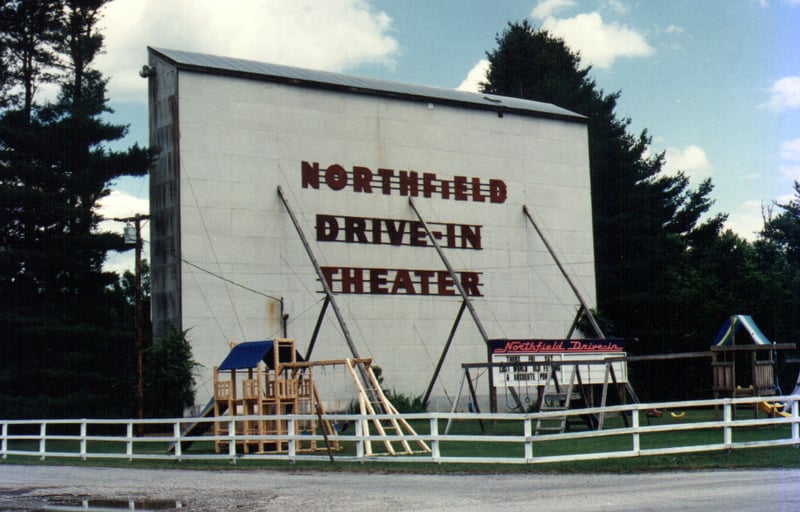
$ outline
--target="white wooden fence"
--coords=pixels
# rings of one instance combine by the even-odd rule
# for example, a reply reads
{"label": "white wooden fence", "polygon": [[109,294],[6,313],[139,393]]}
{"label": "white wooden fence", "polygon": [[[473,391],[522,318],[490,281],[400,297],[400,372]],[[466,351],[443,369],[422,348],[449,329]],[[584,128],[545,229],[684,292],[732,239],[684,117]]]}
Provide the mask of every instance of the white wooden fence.
{"label": "white wooden fence", "polygon": [[[404,419],[428,431],[415,436],[379,435],[367,428],[369,417],[342,414],[326,415],[326,419],[342,424],[349,422],[348,432],[331,435],[328,440],[351,445],[351,449],[332,453],[336,460],[456,463],[505,463],[524,464],[676,454],[758,447],[800,445],[799,395],[768,398],[770,403],[789,403],[784,415],[755,412],[765,399],[757,397],[629,405],[526,414],[427,413],[401,415]],[[202,419],[186,418],[146,420],[0,420],[0,456],[30,456],[42,459],[59,457],[87,459],[170,460],[328,460],[323,436],[318,434],[236,436],[233,421],[260,418],[240,416]],[[574,418],[589,415],[604,415],[606,428],[602,430],[583,429],[559,433],[534,435],[538,419],[562,417],[565,413]],[[364,448],[366,444],[402,441],[425,441],[431,448],[429,453],[398,456],[370,456]],[[226,421],[226,430],[234,435],[190,437],[181,434],[192,423]],[[287,442],[288,450],[284,453],[242,453],[240,441]],[[213,448],[183,450],[180,442],[224,441],[225,453],[214,453]],[[448,449],[454,443],[490,444],[492,448],[482,451],[499,454],[491,456],[473,456],[470,449]],[[468,421],[474,426],[480,419],[493,433],[448,433],[445,424],[457,432]],[[322,446],[321,452],[305,453],[298,450],[299,443],[313,440]],[[702,443],[691,442],[692,435],[667,435],[666,433],[711,432]],[[617,448],[590,452],[584,451],[587,443],[572,442],[582,439],[595,439],[590,445]],[[291,433],[295,421],[308,421],[309,416],[285,415]],[[146,430],[170,431],[169,434],[135,435],[141,423]],[[663,410],[661,418],[648,418],[647,410]],[[664,438],[683,440],[678,444],[664,443]],[[556,441],[559,446],[556,454],[552,448]],[[662,441],[650,442],[660,434]]]}

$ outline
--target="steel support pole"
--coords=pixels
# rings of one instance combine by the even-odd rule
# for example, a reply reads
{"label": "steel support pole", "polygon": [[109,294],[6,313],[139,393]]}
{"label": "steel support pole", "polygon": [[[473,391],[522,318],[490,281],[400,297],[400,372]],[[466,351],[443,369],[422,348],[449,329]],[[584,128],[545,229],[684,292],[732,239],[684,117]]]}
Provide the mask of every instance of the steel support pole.
{"label": "steel support pole", "polygon": [[350,334],[349,330],[342,314],[337,304],[333,293],[305,236],[303,231],[280,186],[278,186],[277,191],[289,215],[315,270],[322,285],[328,301],[333,310],[344,336],[353,358],[360,359],[360,356]]}
{"label": "steel support pole", "polygon": [[[458,275],[455,272],[441,247],[426,222],[417,209],[412,198],[409,196],[409,203],[416,216],[420,221],[428,237],[431,241],[439,256],[446,268],[457,290],[463,299],[463,303],[469,311],[475,324],[478,329],[487,349],[487,359],[491,359],[491,345],[488,336],[476,311],[463,287]],[[490,373],[489,382],[490,380],[490,400],[492,412],[496,412],[496,401],[493,383],[493,377]]]}
{"label": "steel support pole", "polygon": [[596,334],[600,338],[604,340],[605,336],[583,297],[566,271],[546,238],[532,217],[526,205],[523,205],[523,212],[534,228],[551,256],[575,295],[578,299],[592,326]]}
{"label": "steel support pole", "polygon": [[421,223],[438,254],[445,266],[455,286],[465,303],[486,345],[490,345],[488,336],[473,306],[470,301],[468,296],[458,276],[453,269],[442,249],[426,222],[417,209],[412,198],[409,198],[409,203],[414,212]]}
{"label": "steel support pole", "polygon": [[329,303],[330,301],[328,296],[324,300],[323,305],[318,316],[307,350],[305,357],[305,361],[309,361],[316,343],[317,338],[326,312]]}
{"label": "steel support pole", "polygon": [[450,346],[454,338],[458,326],[466,306],[465,301],[462,301],[462,303],[449,335],[446,343],[428,386],[428,387],[423,397],[423,403],[427,403],[429,399],[436,381],[443,365]]}
{"label": "steel support pole", "polygon": [[[361,359],[343,316],[336,301],[333,293],[305,236],[303,231],[280,186],[278,186],[277,191],[288,213],[322,285],[326,298],[326,306],[329,304],[333,310],[351,353],[354,359]],[[369,373],[363,363],[359,362],[357,365],[362,381],[366,383],[370,382]],[[368,392],[370,401],[377,401],[377,396],[375,391],[369,390]],[[316,328],[314,342],[316,342],[316,334],[323,318],[321,314]],[[307,354],[310,357],[313,344],[310,344]]]}

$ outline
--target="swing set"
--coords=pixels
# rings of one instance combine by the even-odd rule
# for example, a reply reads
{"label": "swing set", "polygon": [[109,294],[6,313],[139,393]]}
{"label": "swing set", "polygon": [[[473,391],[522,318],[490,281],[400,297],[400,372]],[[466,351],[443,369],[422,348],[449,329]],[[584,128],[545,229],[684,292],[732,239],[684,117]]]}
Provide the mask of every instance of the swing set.
{"label": "swing set", "polygon": [[[488,372],[509,376],[507,380],[494,378],[495,386],[504,388],[507,408],[511,411],[530,413],[592,407],[605,407],[608,403],[610,393],[615,393],[619,403],[626,403],[629,398],[638,403],[638,399],[628,381],[624,354],[604,355],[600,358],[568,359],[559,359],[557,355],[551,354],[537,360],[533,356],[522,362],[521,356],[513,356],[513,360],[485,363],[462,363],[463,375],[457,396],[453,403],[452,414],[458,409],[463,393],[464,384],[467,383],[469,393],[467,407],[470,412],[480,412],[477,388],[481,376]],[[568,426],[568,417],[564,415],[538,419],[534,433],[553,432],[563,432]],[[581,420],[588,428],[600,430],[604,427],[605,413],[594,415],[582,415]],[[452,421],[449,421],[445,432],[449,431]],[[473,377],[472,372],[477,370],[479,375]],[[623,421],[627,424],[627,417],[622,415]],[[599,402],[596,396],[599,387]],[[602,378],[598,380],[598,374],[602,374]],[[484,427],[480,421],[482,432]],[[535,391],[533,398],[531,391]]]}

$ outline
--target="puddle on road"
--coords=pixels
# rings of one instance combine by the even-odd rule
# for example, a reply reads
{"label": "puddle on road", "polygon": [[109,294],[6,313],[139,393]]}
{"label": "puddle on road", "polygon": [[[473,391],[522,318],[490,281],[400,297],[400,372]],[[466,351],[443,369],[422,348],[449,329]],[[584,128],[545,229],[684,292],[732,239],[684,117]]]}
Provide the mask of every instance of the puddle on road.
{"label": "puddle on road", "polygon": [[145,512],[166,511],[181,509],[183,508],[181,501],[171,500],[101,499],[57,498],[50,498],[41,508],[35,509],[31,512],[50,511],[80,511],[109,512],[125,510]]}

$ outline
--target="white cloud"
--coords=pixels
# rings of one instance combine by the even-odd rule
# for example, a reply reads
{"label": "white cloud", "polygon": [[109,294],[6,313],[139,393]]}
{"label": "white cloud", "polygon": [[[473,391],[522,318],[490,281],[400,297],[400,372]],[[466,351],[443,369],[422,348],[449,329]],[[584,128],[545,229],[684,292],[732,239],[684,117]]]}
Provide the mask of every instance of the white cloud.
{"label": "white cloud", "polygon": [[530,16],[535,19],[544,19],[552,16],[559,11],[576,5],[576,2],[572,0],[541,0],[534,8]]}
{"label": "white cloud", "polygon": [[613,10],[619,14],[623,14],[627,13],[628,9],[620,0],[608,0],[607,2],[609,7]]}
{"label": "white cloud", "polygon": [[664,31],[668,34],[682,34],[685,30],[681,27],[673,24],[670,24]]}
{"label": "white cloud", "polygon": [[779,167],[780,173],[788,179],[794,181],[800,181],[800,164],[791,165],[787,164],[781,164]]}
{"label": "white cloud", "polygon": [[[390,34],[392,20],[384,13],[372,9],[366,0],[292,0],[240,0],[223,8],[219,2],[211,0],[116,0],[106,5],[100,28],[105,37],[105,53],[97,58],[97,68],[109,78],[109,97],[116,102],[146,102],[147,81],[138,76],[138,72],[147,61],[147,46],[184,50],[333,71],[343,71],[362,64],[374,63],[392,66],[400,47]],[[101,212],[105,217],[126,217],[148,212],[148,201],[114,190],[102,203]],[[118,271],[133,268],[133,251],[110,254],[105,268]],[[124,224],[106,220],[99,229],[121,232]],[[149,240],[149,223],[145,222],[142,235]]]}
{"label": "white cloud", "polygon": [[123,217],[133,216],[137,214],[147,214],[149,211],[149,199],[135,196],[117,189],[111,189],[109,195],[103,198],[99,201],[100,213],[104,218]]}
{"label": "white cloud", "polygon": [[780,155],[781,153],[781,159],[786,160],[800,162],[800,138],[786,141],[781,144]]}
{"label": "white cloud", "polygon": [[771,108],[778,111],[800,107],[800,76],[792,76],[779,79],[770,87],[770,99],[767,105]]}
{"label": "white cloud", "polygon": [[131,100],[144,101],[147,82],[138,76],[138,71],[146,61],[146,46],[186,50],[332,71],[343,71],[361,64],[376,63],[392,66],[399,47],[397,41],[389,35],[392,19],[384,13],[373,10],[365,0],[292,0],[240,0],[224,8],[216,0],[116,0],[107,5],[102,24],[107,53],[98,59],[98,68],[111,78],[109,96],[116,101]]}
{"label": "white cloud", "polygon": [[486,76],[490,65],[488,59],[481,59],[469,72],[467,76],[461,84],[456,88],[459,90],[474,92],[481,92],[479,87],[481,83],[486,81]]}
{"label": "white cloud", "polygon": [[699,181],[711,176],[712,167],[704,150],[698,146],[691,144],[682,149],[673,147],[668,148],[665,152],[665,161],[664,170],[669,173],[676,173],[683,170],[689,177]]}
{"label": "white cloud", "polygon": [[[149,213],[149,200],[145,198],[139,198],[119,190],[111,190],[110,194],[102,199],[99,203],[99,212],[106,220],[100,223],[98,227],[98,231],[108,231],[122,234],[125,226],[124,222],[110,220],[114,218],[125,218],[132,217],[138,214],[145,215]],[[127,270],[133,270],[135,256],[133,251],[119,253],[111,251],[108,255],[104,270],[121,273]],[[149,221],[141,222],[143,240],[149,241],[150,235]],[[143,258],[148,258],[149,246],[144,245]]]}
{"label": "white cloud", "polygon": [[553,17],[546,18],[542,24],[542,28],[554,35],[563,39],[570,48],[580,53],[582,61],[585,65],[590,65],[600,68],[609,68],[617,58],[630,57],[645,57],[654,53],[654,49],[648,44],[643,35],[624,25],[615,22],[605,23],[598,12],[580,14],[571,18],[558,19]]}
{"label": "white cloud", "polygon": [[779,169],[782,175],[788,179],[794,181],[800,181],[800,138],[785,141],[781,144],[780,153],[781,162],[779,166]]}
{"label": "white cloud", "polygon": [[758,232],[763,228],[762,202],[757,200],[748,200],[739,205],[736,210],[728,214],[728,218],[725,224],[726,228],[730,229],[743,238],[750,241],[754,241]]}

